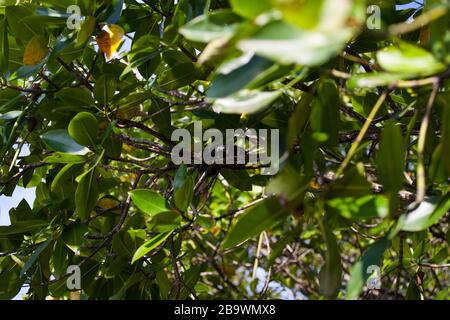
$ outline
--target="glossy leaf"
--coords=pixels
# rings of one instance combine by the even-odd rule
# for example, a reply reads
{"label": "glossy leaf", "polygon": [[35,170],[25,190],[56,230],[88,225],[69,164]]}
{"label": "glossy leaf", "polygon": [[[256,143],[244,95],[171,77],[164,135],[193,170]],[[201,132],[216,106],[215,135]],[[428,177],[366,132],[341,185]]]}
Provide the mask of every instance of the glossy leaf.
{"label": "glossy leaf", "polygon": [[265,92],[257,91],[243,90],[233,95],[228,97],[215,100],[213,107],[214,111],[219,113],[236,114],[247,113],[249,114],[258,112],[264,110],[280,96],[280,92]]}
{"label": "glossy leaf", "polygon": [[32,231],[37,230],[39,230],[48,225],[48,222],[40,220],[27,220],[25,221],[19,221],[9,226],[0,226],[0,236],[3,236],[23,233]]}
{"label": "glossy leaf", "polygon": [[143,211],[146,215],[153,215],[162,212],[167,211],[166,202],[164,198],[158,194],[150,190],[140,189],[142,190],[135,190],[130,192],[131,198],[136,207]]}
{"label": "glossy leaf", "polygon": [[96,144],[98,133],[98,126],[97,119],[91,113],[85,112],[81,112],[74,117],[69,124],[68,131],[71,137],[78,143],[85,146],[95,146]]}
{"label": "glossy leaf", "polygon": [[249,239],[274,226],[281,219],[286,216],[286,211],[280,204],[276,198],[270,198],[246,211],[238,220],[226,237],[222,246],[224,248],[230,248],[239,244]]}
{"label": "glossy leaf", "polygon": [[41,138],[48,147],[53,150],[59,152],[67,153],[77,155],[82,155],[87,153],[87,149],[72,139],[67,131],[62,129],[56,129],[47,132],[42,135],[41,134]]}
{"label": "glossy leaf", "polygon": [[161,233],[154,237],[150,240],[145,243],[140,247],[137,250],[133,256],[131,264],[132,263],[133,264],[138,260],[149,253],[163,243],[171,234],[171,232],[167,232],[165,233]]}
{"label": "glossy leaf", "polygon": [[37,260],[42,252],[43,251],[52,243],[53,239],[49,239],[39,245],[27,261],[22,269],[20,273],[20,275],[22,278],[33,265]]}
{"label": "glossy leaf", "polygon": [[263,58],[251,55],[243,56],[225,64],[219,69],[219,73],[214,79],[208,92],[208,97],[213,98],[220,98],[228,96],[251,85],[251,83],[257,80],[256,78],[261,75],[270,68],[274,64],[270,61]]}
{"label": "glossy leaf", "polygon": [[95,28],[96,21],[96,17],[89,16],[88,18],[87,16],[81,27],[81,29],[78,33],[76,41],[76,46],[80,46],[86,43],[93,33]]}
{"label": "glossy leaf", "polygon": [[84,175],[80,181],[76,190],[75,197],[75,205],[76,207],[75,214],[79,216],[83,220],[89,217],[92,211],[95,207],[98,200],[99,194],[99,188],[95,170],[93,170],[88,174]]}
{"label": "glossy leaf", "polygon": [[357,221],[374,218],[384,218],[388,216],[389,212],[389,201],[387,197],[381,195],[377,196],[369,195],[360,198],[346,197],[337,198],[331,199],[327,201],[327,205],[330,210],[337,212],[344,217],[352,220]]}
{"label": "glossy leaf", "polygon": [[424,230],[430,227],[438,222],[441,217],[447,213],[450,208],[450,200],[446,199],[439,201],[435,197],[423,202],[416,208],[410,212],[402,216],[399,221],[399,226],[401,230],[413,232]]}
{"label": "glossy leaf", "polygon": [[403,174],[405,166],[404,155],[404,148],[405,144],[400,127],[395,125],[393,122],[388,122],[385,126],[384,130],[382,134],[377,159],[377,167],[379,172],[380,180],[386,190],[395,194],[399,191],[403,183]]}
{"label": "glossy leaf", "polygon": [[401,73],[423,75],[430,75],[444,70],[445,66],[434,58],[432,54],[417,46],[399,40],[396,44],[380,51],[377,54],[377,59],[382,68],[389,72],[396,73]]}
{"label": "glossy leaf", "polygon": [[310,66],[316,66],[326,62],[340,51],[351,36],[351,31],[347,30],[339,30],[332,32],[307,32],[285,23],[281,22],[274,22],[265,26],[259,30],[250,38],[241,40],[238,45],[240,49],[246,52],[252,52],[283,64],[296,64]]}
{"label": "glossy leaf", "polygon": [[175,177],[174,186],[174,200],[176,207],[182,211],[186,211],[188,208],[193,198],[194,190],[194,181],[191,176],[187,174],[186,166],[182,165],[179,169]]}

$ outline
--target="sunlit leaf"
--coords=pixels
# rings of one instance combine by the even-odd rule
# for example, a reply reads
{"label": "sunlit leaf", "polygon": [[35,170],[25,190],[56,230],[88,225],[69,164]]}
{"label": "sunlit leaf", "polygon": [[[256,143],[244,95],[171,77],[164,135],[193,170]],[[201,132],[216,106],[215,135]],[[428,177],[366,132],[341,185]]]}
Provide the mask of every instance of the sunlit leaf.
{"label": "sunlit leaf", "polygon": [[163,243],[171,234],[171,232],[167,232],[165,233],[161,233],[154,237],[152,239],[145,243],[140,247],[139,247],[133,256],[132,260],[132,264],[144,256],[149,253]]}
{"label": "sunlit leaf", "polygon": [[43,37],[39,36],[34,36],[28,43],[25,49],[23,59],[23,64],[27,66],[34,66],[41,62],[46,56],[48,52],[48,47],[47,49],[46,43]]}
{"label": "sunlit leaf", "polygon": [[101,50],[106,56],[108,59],[112,59],[122,42],[125,33],[122,27],[117,25],[113,24],[111,25],[106,25],[103,29],[99,36],[97,36],[97,42]]}
{"label": "sunlit leaf", "polygon": [[134,204],[141,210],[145,213],[149,215],[153,215],[168,210],[166,206],[165,199],[160,195],[150,190],[140,189],[142,190],[135,190],[130,192],[131,198]]}

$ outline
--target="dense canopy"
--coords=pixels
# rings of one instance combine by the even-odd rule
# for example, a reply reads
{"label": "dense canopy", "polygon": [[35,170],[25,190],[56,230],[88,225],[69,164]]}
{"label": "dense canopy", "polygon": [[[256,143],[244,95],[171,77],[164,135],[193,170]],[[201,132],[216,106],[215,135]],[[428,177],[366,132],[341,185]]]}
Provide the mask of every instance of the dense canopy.
{"label": "dense canopy", "polygon": [[[9,211],[10,226],[0,226],[0,299],[12,299],[24,286],[30,299],[449,299],[450,111],[450,3],[445,0],[410,1],[406,0],[94,0],[1,0],[0,11],[0,196],[20,195],[22,186],[36,191],[33,206],[24,201]],[[279,139],[268,135],[272,155],[278,147],[277,174],[264,174],[265,163],[174,163],[171,154],[178,142],[171,136],[181,128],[192,134],[188,144],[206,147],[208,140],[194,135],[198,123],[205,129],[278,130]],[[73,268],[80,267],[81,289],[67,286]],[[231,149],[247,154],[248,141]]]}

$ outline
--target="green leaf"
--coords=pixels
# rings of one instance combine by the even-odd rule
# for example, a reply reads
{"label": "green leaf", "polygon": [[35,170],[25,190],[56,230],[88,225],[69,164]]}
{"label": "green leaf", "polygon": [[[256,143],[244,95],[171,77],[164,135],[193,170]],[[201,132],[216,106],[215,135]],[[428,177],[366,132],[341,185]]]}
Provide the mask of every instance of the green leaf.
{"label": "green leaf", "polygon": [[37,260],[42,252],[43,251],[48,247],[50,243],[54,243],[52,238],[50,238],[38,246],[35,250],[30,256],[22,269],[20,273],[20,277],[23,277],[27,272],[34,264]]}
{"label": "green leaf", "polygon": [[101,104],[105,106],[111,101],[115,93],[117,88],[117,84],[116,77],[111,74],[106,74],[99,77],[96,82],[94,88],[94,95],[96,100]]}
{"label": "green leaf", "polygon": [[150,99],[154,94],[150,91],[147,92],[132,94],[119,100],[116,105],[119,105],[119,109],[117,111],[117,117],[121,119],[131,119],[136,116],[138,112],[142,111],[143,107],[143,103]]}
{"label": "green leaf", "polygon": [[246,88],[253,82],[258,80],[258,76],[262,74],[272,66],[273,66],[273,62],[269,60],[253,55],[245,55],[226,63],[226,64],[219,68],[218,73],[214,79],[208,91],[208,98],[222,98],[230,95],[242,89]]}
{"label": "green leaf", "polygon": [[22,113],[22,111],[11,111],[0,115],[0,121],[7,121],[17,119]]}
{"label": "green leaf", "polygon": [[33,37],[37,35],[43,35],[44,33],[43,25],[38,21],[34,20],[26,20],[25,18],[34,16],[33,10],[29,7],[17,5],[15,6],[10,6],[6,7],[5,12],[5,16],[7,19],[9,28],[14,36],[20,39],[25,41],[29,41]]}
{"label": "green leaf", "polygon": [[133,202],[136,206],[138,208],[146,214],[151,216],[169,210],[166,206],[166,202],[165,198],[158,194],[150,190],[141,189],[135,190],[130,192],[131,198]]}
{"label": "green leaf", "polygon": [[430,198],[420,204],[417,208],[410,212],[401,216],[398,223],[398,228],[404,231],[415,232],[425,230],[438,222],[450,209],[450,200],[448,196],[440,201],[438,198]]}
{"label": "green leaf", "polygon": [[35,15],[31,16],[25,17],[23,22],[30,23],[38,23],[42,25],[46,25],[49,28],[57,28],[63,25],[65,25],[67,20],[71,15],[62,10],[57,10],[49,8],[39,7],[34,10]]}
{"label": "green leaf", "polygon": [[421,297],[421,291],[419,287],[416,283],[414,279],[412,279],[409,284],[407,290],[406,295],[406,299],[409,300],[422,300]]}
{"label": "green leaf", "polygon": [[124,78],[131,72],[137,68],[142,76],[146,79],[149,79],[155,71],[159,65],[161,59],[160,55],[161,51],[159,48],[160,44],[160,39],[154,36],[148,34],[138,38],[133,44],[130,52],[129,53],[129,65],[125,68],[120,77],[120,80]]}
{"label": "green leaf", "polygon": [[278,62],[282,64],[296,64],[308,66],[317,66],[326,62],[341,51],[347,42],[351,37],[353,32],[347,29],[324,32],[312,32],[304,31],[284,22],[279,21],[268,24],[257,31],[252,37],[241,40],[237,45],[242,51],[247,52],[255,53],[261,56]]}
{"label": "green leaf", "polygon": [[5,257],[7,258],[0,260],[0,300],[10,300],[14,298],[19,292],[23,284],[26,279],[21,277],[20,276],[20,268],[16,261],[9,257]]}
{"label": "green leaf", "polygon": [[75,208],[76,206],[75,214],[79,216],[83,221],[90,216],[90,214],[95,207],[99,197],[99,190],[97,177],[96,170],[92,170],[87,174],[83,176],[78,185],[76,190],[75,197]]}
{"label": "green leaf", "polygon": [[156,114],[152,117],[152,121],[159,130],[162,133],[166,136],[170,136],[172,132],[172,122],[171,113],[169,109],[167,104],[160,101],[156,98],[153,98],[149,111],[150,114]]}
{"label": "green leaf", "polygon": [[63,88],[55,94],[55,97],[62,101],[62,103],[72,106],[76,106],[79,108],[89,108],[95,106],[95,102],[91,92],[86,88]]}
{"label": "green leaf", "polygon": [[88,149],[79,144],[71,138],[69,134],[66,130],[62,129],[55,129],[57,130],[52,130],[45,133],[41,135],[41,138],[44,142],[50,149],[55,151],[60,152],[78,155],[83,155],[87,153]]}
{"label": "green leaf", "polygon": [[111,136],[105,140],[103,146],[105,150],[105,154],[110,157],[117,158],[119,158],[122,152],[122,150],[123,144],[121,140]]}
{"label": "green leaf", "polygon": [[81,168],[82,167],[78,164],[74,163],[68,163],[60,170],[53,180],[51,184],[51,191],[54,192],[58,187],[62,187],[62,188],[67,184],[67,180],[72,179],[74,179],[75,176]]}
{"label": "green leaf", "polygon": [[282,207],[277,198],[269,198],[246,211],[238,220],[227,235],[222,246],[225,249],[235,246],[251,238],[272,227],[279,222],[282,218],[286,217],[287,213],[286,209]]}
{"label": "green leaf", "polygon": [[201,265],[194,265],[186,271],[183,275],[183,283],[185,284],[180,291],[180,294],[179,299],[186,299],[191,295],[193,291],[195,292],[194,288],[197,282],[199,281],[202,269],[203,269]]}
{"label": "green leaf", "polygon": [[213,106],[213,110],[218,113],[235,114],[249,113],[248,114],[256,113],[265,109],[271,105],[281,94],[281,91],[265,92],[254,90],[242,90],[237,93],[228,97],[215,100]]}
{"label": "green leaf", "polygon": [[379,149],[377,156],[377,167],[380,181],[383,185],[386,191],[391,192],[395,194],[399,191],[403,184],[404,179],[403,174],[405,167],[405,145],[400,126],[396,126],[394,122],[388,121],[386,124],[382,134]]}
{"label": "green leaf", "polygon": [[425,76],[431,75],[442,71],[445,69],[445,65],[436,60],[433,54],[415,45],[402,41],[397,41],[395,45],[386,48],[377,52],[377,60],[381,67],[385,70],[392,73],[400,73]]}
{"label": "green leaf", "polygon": [[[127,232],[122,231],[118,233],[116,233],[113,237],[112,244],[112,248],[113,248],[115,253],[124,257],[131,257],[131,256],[136,248],[132,247],[129,246],[132,245],[131,241],[127,241],[131,239],[130,234]],[[144,231],[144,240],[146,236],[146,235],[144,230],[141,231]]]}
{"label": "green leaf", "polygon": [[88,227],[86,225],[77,223],[69,226],[65,229],[62,235],[62,238],[65,244],[73,250],[75,251],[82,245],[85,240],[85,235],[88,231]]}
{"label": "green leaf", "polygon": [[23,221],[18,221],[13,224],[9,226],[0,226],[0,236],[4,236],[23,233],[41,229],[47,226],[48,222],[40,220],[27,220]]}
{"label": "green leaf", "polygon": [[367,272],[370,265],[381,266],[384,253],[386,249],[390,246],[390,242],[387,238],[383,238],[375,243],[365,252],[360,261],[357,262],[353,267],[350,274],[350,279],[347,286],[347,292],[346,299],[352,300],[356,300],[359,296],[366,282],[370,275],[371,274]]}
{"label": "green leaf", "polygon": [[320,284],[320,290],[323,295],[328,299],[332,299],[336,298],[339,292],[341,286],[342,278],[342,272],[341,259],[338,245],[335,237],[332,231],[327,224],[327,222],[322,223],[322,234],[326,245],[325,260],[325,264],[322,268],[319,274]]}
{"label": "green leaf", "polygon": [[240,18],[228,10],[224,10],[222,11],[216,11],[210,14],[200,16],[192,20],[180,29],[179,31],[186,39],[197,42],[207,43],[218,39],[227,37],[228,38],[233,36],[237,29]]}
{"label": "green leaf", "polygon": [[85,18],[85,20],[81,26],[81,30],[78,33],[76,41],[76,47],[82,46],[82,45],[86,43],[91,36],[95,28],[96,21],[95,17],[90,16]]}
{"label": "green leaf", "polygon": [[234,12],[246,18],[252,19],[255,18],[262,13],[271,9],[271,5],[270,0],[244,0],[246,1],[238,0],[230,0],[231,6]]}
{"label": "green leaf", "polygon": [[111,298],[110,296],[110,300],[121,300],[125,299],[126,293],[129,288],[141,281],[142,281],[142,275],[137,273],[131,275],[128,279],[121,287]]}
{"label": "green leaf", "polygon": [[187,167],[183,164],[178,170],[175,177],[174,186],[174,201],[177,208],[183,212],[187,210],[192,200],[194,192],[194,181],[192,177],[187,174]]}
{"label": "green leaf", "polygon": [[168,90],[172,90],[180,88],[189,84],[193,82],[201,77],[201,73],[199,69],[191,62],[183,62],[166,68],[163,70],[158,78],[158,82],[161,88]]}
{"label": "green leaf", "polygon": [[74,117],[69,124],[68,131],[71,137],[78,143],[85,146],[96,146],[97,142],[98,131],[99,133],[97,118],[96,120],[95,116],[88,112],[81,112]]}
{"label": "green leaf", "polygon": [[359,88],[372,88],[388,86],[395,83],[400,80],[403,80],[411,78],[411,76],[401,74],[397,74],[387,73],[379,72],[381,73],[367,73],[357,74],[350,77],[347,82],[347,87],[352,90]]}
{"label": "green leaf", "polygon": [[70,154],[55,152],[49,156],[44,159],[45,164],[46,163],[53,164],[71,164],[69,163],[78,164],[83,163],[87,161],[86,157],[82,155]]}
{"label": "green leaf", "polygon": [[268,194],[274,194],[285,199],[289,200],[293,200],[301,194],[305,193],[308,187],[308,182],[303,179],[298,171],[291,165],[286,165],[278,175],[270,180],[267,186],[267,190]]}
{"label": "green leaf", "polygon": [[3,73],[7,71],[8,70],[9,62],[9,43],[7,29],[7,19],[6,17],[2,17],[0,21],[0,72]]}
{"label": "green leaf", "polygon": [[388,216],[389,212],[389,199],[382,195],[375,196],[373,195],[368,195],[359,198],[349,197],[341,197],[328,200],[326,204],[329,211],[336,211],[336,212],[346,218],[355,221],[359,221],[374,218],[384,218]]}
{"label": "green leaf", "polygon": [[361,197],[367,195],[371,193],[371,185],[367,180],[364,174],[364,169],[361,164],[360,164],[348,170],[343,177],[337,180],[332,183],[329,190],[327,194],[327,198],[344,197]]}
{"label": "green leaf", "polygon": [[96,169],[100,162],[102,160],[105,153],[105,149],[101,149],[100,152],[97,153],[95,158],[92,162],[89,168],[83,173],[79,175],[76,179],[77,182],[80,182],[82,178]]}
{"label": "green leaf", "polygon": [[[285,21],[303,29],[312,29],[318,25],[321,21],[321,19],[333,20],[328,17],[324,15],[324,4],[328,0],[304,1],[283,1],[273,0],[272,3],[275,9],[279,10],[282,14],[283,18]],[[342,8],[348,7],[342,3],[335,3]],[[330,0],[331,3],[336,1]]]}
{"label": "green leaf", "polygon": [[338,143],[339,119],[339,109],[338,102],[340,99],[336,84],[331,80],[327,80],[320,84],[318,90],[321,94],[314,100],[311,115],[311,127],[314,131],[314,134],[319,134],[323,135],[321,142],[326,142],[327,145],[334,146]]}
{"label": "green leaf", "polygon": [[147,226],[153,230],[162,233],[169,232],[179,227],[182,221],[181,215],[176,212],[170,211],[168,212],[162,212],[152,216],[151,221],[147,223]]}
{"label": "green leaf", "polygon": [[221,169],[220,173],[226,180],[229,184],[243,191],[251,191],[253,186],[251,180],[251,179],[247,171],[241,170]]}
{"label": "green leaf", "polygon": [[133,264],[138,260],[144,256],[149,253],[163,243],[171,234],[171,232],[167,232],[165,233],[161,233],[151,239],[138,248],[133,257],[131,263]]}
{"label": "green leaf", "polygon": [[52,264],[54,268],[54,271],[56,278],[60,278],[61,275],[65,274],[69,262],[67,256],[69,251],[68,250],[64,242],[60,239],[58,239],[55,243],[51,260],[52,260]]}

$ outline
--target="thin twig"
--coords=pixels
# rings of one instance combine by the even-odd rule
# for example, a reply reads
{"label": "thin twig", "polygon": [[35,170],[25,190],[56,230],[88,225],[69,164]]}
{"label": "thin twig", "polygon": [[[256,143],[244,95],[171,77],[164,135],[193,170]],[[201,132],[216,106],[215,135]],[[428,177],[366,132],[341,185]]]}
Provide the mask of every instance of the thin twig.
{"label": "thin twig", "polygon": [[419,136],[418,143],[417,151],[418,155],[417,174],[417,188],[416,203],[418,204],[422,202],[425,198],[426,194],[426,181],[424,159],[424,154],[427,134],[430,120],[431,112],[433,106],[435,102],[440,86],[440,82],[436,81],[433,86],[433,90],[428,101],[425,114],[422,120]]}
{"label": "thin twig", "polygon": [[375,105],[372,109],[356,139],[350,148],[348,152],[346,157],[342,163],[336,174],[337,177],[341,176],[349,163],[356,152],[365,135],[376,115],[382,106],[389,92],[385,91],[379,98]]}

